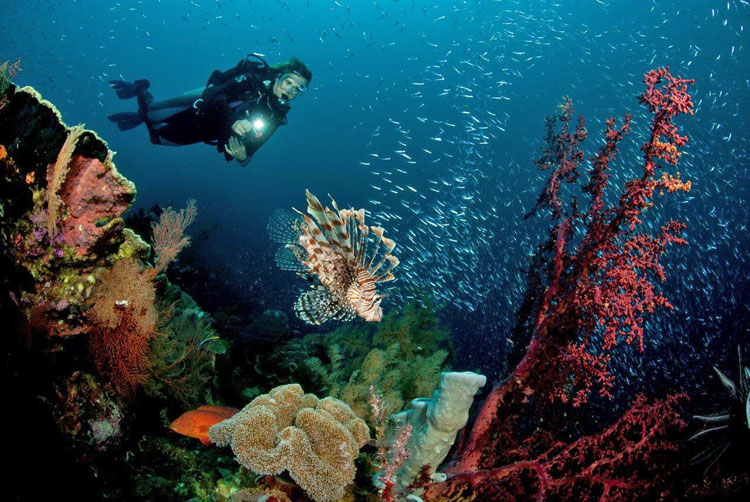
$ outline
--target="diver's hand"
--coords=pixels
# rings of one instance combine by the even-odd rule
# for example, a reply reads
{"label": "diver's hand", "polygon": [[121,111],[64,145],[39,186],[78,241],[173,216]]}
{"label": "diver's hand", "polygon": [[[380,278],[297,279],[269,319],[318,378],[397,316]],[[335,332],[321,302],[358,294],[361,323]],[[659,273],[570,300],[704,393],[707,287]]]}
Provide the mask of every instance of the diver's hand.
{"label": "diver's hand", "polygon": [[231,136],[227,145],[225,145],[225,151],[239,162],[245,162],[248,158],[247,151],[244,145],[238,137]]}
{"label": "diver's hand", "polygon": [[232,130],[239,136],[243,136],[247,133],[252,131],[252,125],[250,121],[246,119],[236,121],[232,126]]}

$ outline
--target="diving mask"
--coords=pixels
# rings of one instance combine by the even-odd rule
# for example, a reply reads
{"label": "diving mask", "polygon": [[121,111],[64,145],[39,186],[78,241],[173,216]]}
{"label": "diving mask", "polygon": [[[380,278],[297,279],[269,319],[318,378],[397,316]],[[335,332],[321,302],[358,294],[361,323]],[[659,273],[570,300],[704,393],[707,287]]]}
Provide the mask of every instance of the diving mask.
{"label": "diving mask", "polygon": [[290,72],[284,74],[279,77],[278,84],[282,92],[288,94],[292,92],[295,94],[303,94],[307,91],[308,87],[306,83],[307,81],[304,77],[295,72]]}

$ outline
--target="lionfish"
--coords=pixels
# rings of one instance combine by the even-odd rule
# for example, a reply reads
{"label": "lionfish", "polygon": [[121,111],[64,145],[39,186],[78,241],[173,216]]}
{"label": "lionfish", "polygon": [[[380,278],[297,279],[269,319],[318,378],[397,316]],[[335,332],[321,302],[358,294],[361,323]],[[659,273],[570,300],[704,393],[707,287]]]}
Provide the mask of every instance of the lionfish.
{"label": "lionfish", "polygon": [[[269,234],[275,242],[286,245],[276,254],[276,261],[280,268],[294,271],[312,281],[311,290],[303,292],[295,302],[294,309],[297,316],[308,323],[318,325],[330,320],[351,320],[358,316],[367,321],[381,322],[383,314],[381,304],[384,296],[377,291],[376,284],[394,281],[393,268],[399,264],[399,260],[391,254],[396,242],[384,236],[384,228],[365,225],[365,209],[340,209],[331,196],[332,209],[323,206],[315,196],[306,189],[307,215],[294,209],[300,216],[281,210],[276,211],[269,222]],[[375,246],[368,250],[371,241]]]}

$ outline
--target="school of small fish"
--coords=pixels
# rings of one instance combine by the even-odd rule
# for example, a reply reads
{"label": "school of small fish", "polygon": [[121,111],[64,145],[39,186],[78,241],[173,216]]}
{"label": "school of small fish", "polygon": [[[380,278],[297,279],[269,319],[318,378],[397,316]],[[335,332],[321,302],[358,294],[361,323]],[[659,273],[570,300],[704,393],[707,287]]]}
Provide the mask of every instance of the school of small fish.
{"label": "school of small fish", "polygon": [[[631,383],[658,380],[692,385],[716,363],[702,353],[720,354],[730,364],[731,348],[750,339],[750,172],[750,61],[748,55],[749,0],[662,2],[624,2],[613,0],[574,3],[537,0],[379,0],[364,2],[341,0],[191,0],[178,10],[164,2],[121,2],[107,4],[112,23],[96,26],[83,1],[48,6],[57,24],[38,29],[23,7],[4,7],[4,23],[34,35],[33,42],[85,55],[92,74],[83,75],[51,48],[25,60],[23,76],[31,81],[63,80],[77,83],[60,90],[62,105],[89,107],[94,115],[113,105],[105,83],[112,78],[124,78],[174,57],[173,45],[154,42],[154,31],[167,29],[182,37],[197,60],[214,55],[231,64],[250,51],[262,52],[273,62],[295,54],[312,63],[315,76],[305,106],[315,109],[322,123],[344,128],[332,141],[346,143],[355,154],[330,161],[337,170],[357,173],[357,187],[374,226],[385,227],[398,243],[401,260],[391,298],[394,304],[425,294],[435,297],[459,326],[471,326],[471,337],[494,351],[511,351],[514,314],[525,289],[525,270],[536,245],[545,238],[546,222],[539,218],[524,220],[547,176],[534,167],[544,134],[544,116],[553,114],[566,94],[587,120],[589,156],[601,145],[605,119],[633,112],[633,134],[624,142],[610,179],[612,186],[622,186],[638,168],[649,118],[637,103],[643,73],[655,67],[669,65],[673,74],[694,79],[695,116],[678,124],[690,138],[678,167],[694,188],[689,194],[655,199],[655,210],[642,229],[654,233],[667,218],[686,222],[688,246],[669,250],[664,259],[668,280],[661,286],[675,309],[647,319],[647,359],[621,358],[619,369]],[[23,54],[29,39],[7,31],[0,40],[7,54]],[[313,127],[294,118],[275,141]],[[315,167],[302,183],[322,179]],[[114,58],[125,47],[133,56],[127,60]]]}

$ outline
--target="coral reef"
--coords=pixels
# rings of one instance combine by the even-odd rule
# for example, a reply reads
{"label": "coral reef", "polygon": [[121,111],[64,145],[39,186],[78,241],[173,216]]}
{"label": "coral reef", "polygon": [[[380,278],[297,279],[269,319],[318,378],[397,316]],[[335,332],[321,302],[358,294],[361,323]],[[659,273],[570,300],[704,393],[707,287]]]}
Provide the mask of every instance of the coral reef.
{"label": "coral reef", "polygon": [[[492,391],[446,469],[447,478],[433,477],[467,419],[472,398],[485,381],[475,374],[442,374],[450,353],[450,335],[438,322],[433,304],[416,301],[385,317],[379,325],[345,325],[333,332],[291,340],[270,355],[255,348],[293,335],[285,314],[258,306],[251,316],[225,315],[226,325],[239,326],[234,361],[216,357],[228,350],[202,309],[162,274],[189,240],[183,233],[196,214],[193,202],[184,211],[163,210],[158,224],[150,225],[152,248],[123,224],[122,214],[133,202],[136,188],[117,171],[106,143],[82,126],[67,127],[54,107],[31,88],[18,89],[10,81],[18,66],[5,64],[0,67],[0,265],[9,294],[0,298],[0,310],[16,336],[4,337],[5,367],[11,392],[20,381],[30,389],[22,406],[46,414],[42,420],[17,420],[10,430],[25,444],[9,449],[10,458],[19,458],[20,490],[42,471],[51,490],[63,486],[71,469],[77,468],[74,485],[82,500],[92,491],[97,500],[291,501],[394,500],[417,485],[427,500],[656,500],[671,496],[676,437],[685,426],[680,416],[681,395],[653,400],[638,396],[628,411],[599,433],[583,434],[579,421],[592,390],[607,398],[616,383],[608,367],[613,348],[625,342],[643,350],[644,319],[657,309],[672,307],[655,283],[665,279],[660,257],[669,243],[684,244],[681,222],[667,222],[657,236],[636,233],[655,194],[691,189],[679,175],[656,171],[677,163],[686,138],[678,134],[672,118],[692,111],[686,80],[672,77],[665,68],[648,72],[642,102],[654,115],[641,174],[627,183],[612,206],[605,205],[610,165],[631,125],[629,115],[619,128],[613,118],[606,122],[605,145],[592,160],[582,192],[590,204],[584,211],[578,199],[566,200],[563,184],[578,181],[586,159],[580,145],[588,134],[582,119],[572,132],[573,106],[566,100],[560,115],[548,121],[548,145],[538,165],[552,172],[533,212],[549,210],[553,221],[548,240],[540,247],[529,270],[529,289],[516,330],[529,345],[516,369]],[[320,400],[297,384],[283,385],[256,397],[233,417],[215,416],[208,434],[215,444],[230,445],[233,454],[169,432],[167,417],[201,403],[203,412],[240,398],[231,384],[254,396],[281,382],[301,381],[331,396]],[[747,444],[747,368],[736,385],[717,373],[733,399],[733,411],[701,418],[713,426],[695,437],[704,440],[728,431]],[[746,488],[748,479],[718,468],[716,482]],[[395,418],[396,429],[384,434],[385,417],[411,401],[413,410]],[[377,426],[377,453],[365,448],[370,432],[364,419]],[[216,360],[227,367],[223,389],[217,394]],[[377,496],[369,486],[370,475],[379,468],[382,485]],[[718,492],[714,486],[694,486],[693,495]],[[698,453],[711,458],[725,442]],[[442,380],[433,400],[411,400],[432,393]],[[33,493],[40,499],[51,498],[41,487]],[[208,443],[205,427],[193,435]],[[393,246],[373,227],[387,249]],[[374,393],[374,409],[366,405]]]}
{"label": "coral reef", "polygon": [[369,439],[369,431],[366,424],[353,413],[345,403],[329,397],[321,400],[311,394],[305,394],[300,385],[292,384],[274,388],[269,394],[259,396],[233,417],[209,428],[210,441],[220,446],[230,444],[238,462],[258,474],[273,475],[287,471],[302,489],[316,502],[336,501],[344,497],[344,488],[354,480],[355,472],[354,460],[358,456],[359,450]]}
{"label": "coral reef", "polygon": [[321,386],[323,390],[347,403],[357,414],[373,425],[371,409],[368,405],[371,385],[382,396],[384,405],[389,413],[396,413],[403,410],[407,403],[413,399],[431,394],[437,387],[441,370],[445,369],[451,348],[450,333],[440,325],[433,303],[412,302],[404,306],[402,312],[390,312],[374,330],[367,326],[359,328],[347,325],[325,335],[308,335],[302,342],[304,352],[315,356],[305,358],[303,367],[295,376],[309,379]]}
{"label": "coral reef", "polygon": [[[19,293],[19,304],[25,311],[29,324],[39,331],[60,336],[86,334],[98,371],[109,378],[118,394],[131,396],[148,377],[151,363],[149,355],[151,341],[157,338],[157,319],[162,313],[157,308],[155,287],[152,281],[159,268],[151,270],[142,262],[149,254],[148,246],[124,228],[121,215],[131,204],[135,195],[135,186],[117,172],[106,145],[93,134],[79,126],[66,130],[53,107],[40,99],[31,89],[17,90],[12,87],[12,95],[2,112],[10,124],[17,120],[13,134],[31,134],[22,119],[29,114],[47,118],[51,124],[40,121],[31,123],[56,131],[62,127],[63,142],[53,162],[47,162],[46,189],[25,177],[26,213],[21,213],[23,197],[17,196],[18,212],[11,235],[14,262],[33,278],[33,287]],[[175,212],[165,211],[160,224],[154,228],[160,266],[165,266],[188,241],[181,234],[195,215],[194,205],[187,208],[189,218],[168,218]],[[23,159],[27,153],[20,138],[10,152],[11,158]],[[13,164],[19,166],[33,165],[42,159],[29,159]],[[43,129],[33,132],[43,137],[50,134]],[[40,157],[45,150],[31,152]]]}
{"label": "coral reef", "polygon": [[123,436],[124,415],[121,409],[99,385],[95,378],[91,375],[76,370],[66,381],[60,383],[56,391],[58,399],[55,404],[55,412],[61,432],[76,438],[81,444],[89,446],[99,451],[106,451],[118,446]]}
{"label": "coral reef", "polygon": [[[121,216],[134,200],[136,187],[118,172],[106,143],[82,126],[68,128],[54,106],[29,87],[21,89],[8,82],[0,94],[0,252],[0,269],[9,293],[0,297],[0,306],[13,334],[4,338],[8,356],[3,362],[11,385],[22,384],[37,401],[22,411],[30,418],[15,426],[26,444],[9,450],[14,456],[24,449],[45,450],[47,457],[59,463],[60,478],[71,475],[85,487],[76,494],[85,499],[90,491],[98,498],[133,499],[127,477],[133,442],[154,426],[168,433],[165,426],[158,427],[160,408],[171,403],[147,398],[135,390],[149,381],[149,396],[199,400],[211,391],[214,358],[222,346],[207,320],[188,320],[186,309],[201,317],[198,307],[185,301],[172,308],[173,298],[180,296],[148,265],[150,247],[124,225]],[[181,236],[177,241],[162,241],[175,248],[186,244]],[[34,470],[24,464],[21,480]]]}

